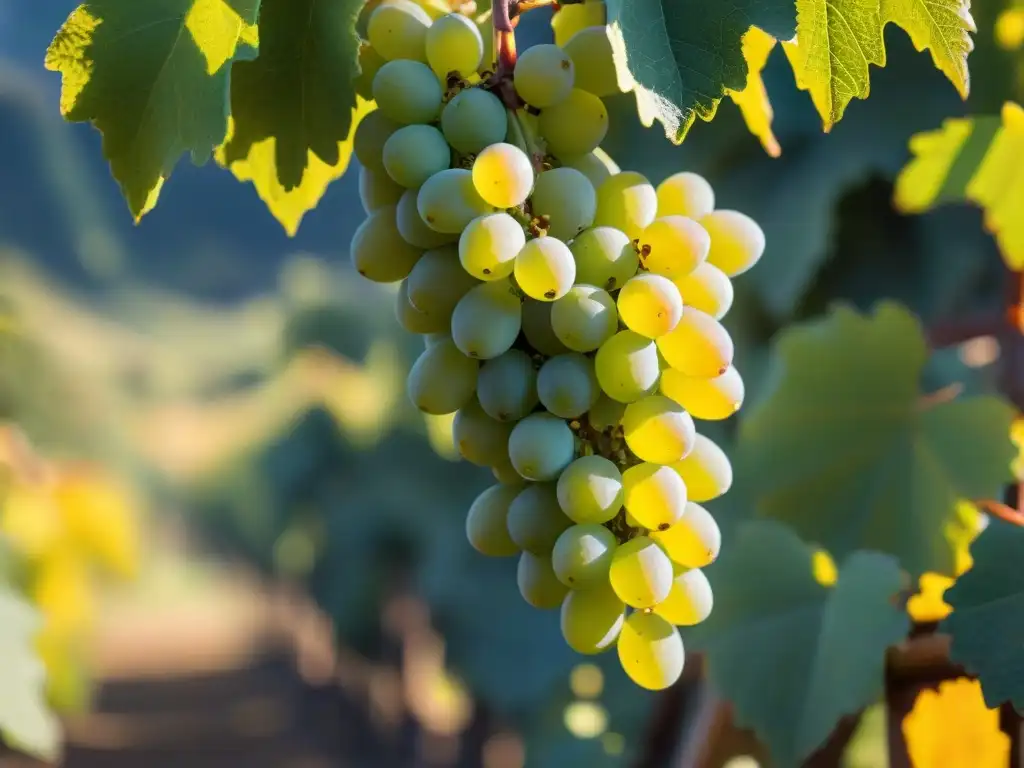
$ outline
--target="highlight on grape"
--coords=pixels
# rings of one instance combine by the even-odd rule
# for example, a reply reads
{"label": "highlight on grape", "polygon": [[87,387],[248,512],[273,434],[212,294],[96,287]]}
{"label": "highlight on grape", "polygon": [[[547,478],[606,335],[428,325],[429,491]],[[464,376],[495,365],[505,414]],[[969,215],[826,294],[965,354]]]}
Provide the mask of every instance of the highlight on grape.
{"label": "highlight on grape", "polygon": [[361,164],[359,191],[367,216],[352,239],[351,256],[358,271],[372,282],[398,283],[396,315],[404,329],[424,336],[425,349],[410,371],[407,392],[425,414],[454,414],[454,441],[464,459],[492,470],[496,482],[476,499],[467,513],[468,543],[486,556],[518,558],[517,583],[524,599],[539,610],[560,610],[563,638],[577,653],[594,654],[616,647],[623,668],[635,683],[650,690],[666,689],[681,676],[685,649],[678,627],[700,623],[712,612],[712,591],[702,569],[718,556],[720,530],[702,503],[724,494],[733,482],[729,460],[694,421],[727,419],[740,407],[745,393],[729,335],[720,322],[734,300],[731,279],[753,267],[764,251],[764,235],[756,222],[738,211],[716,210],[714,190],[700,175],[681,171],[656,186],[639,173],[621,170],[600,148],[609,126],[602,97],[618,91],[605,27],[582,28],[563,46],[535,45],[496,70],[478,26],[454,12],[434,19],[409,0],[389,0],[371,13],[361,56],[377,106],[358,126],[353,148]]}

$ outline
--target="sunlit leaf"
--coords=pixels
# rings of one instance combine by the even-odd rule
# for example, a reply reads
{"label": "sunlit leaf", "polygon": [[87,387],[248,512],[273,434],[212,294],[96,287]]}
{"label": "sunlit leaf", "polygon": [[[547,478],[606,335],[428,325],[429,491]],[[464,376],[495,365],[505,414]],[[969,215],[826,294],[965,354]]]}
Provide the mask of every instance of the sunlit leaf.
{"label": "sunlit leaf", "polygon": [[919,694],[911,711],[904,719],[902,728],[912,765],[916,768],[1004,768],[1008,763],[1010,738],[1000,730],[999,710],[986,708],[978,681],[961,678],[940,683],[938,690],[925,689]]}
{"label": "sunlit leaf", "polygon": [[742,50],[748,69],[746,84],[742,91],[728,90],[728,95],[739,108],[749,129],[761,142],[766,152],[773,157],[781,155],[781,148],[772,130],[773,110],[761,74],[776,43],[776,39],[756,27],[751,27],[742,37]]}

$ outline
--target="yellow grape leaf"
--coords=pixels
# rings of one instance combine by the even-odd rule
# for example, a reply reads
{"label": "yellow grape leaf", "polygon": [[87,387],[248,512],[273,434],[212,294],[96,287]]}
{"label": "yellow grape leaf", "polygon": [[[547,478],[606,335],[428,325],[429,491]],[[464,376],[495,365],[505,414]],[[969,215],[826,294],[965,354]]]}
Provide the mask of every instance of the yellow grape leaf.
{"label": "yellow grape leaf", "polygon": [[564,46],[572,36],[583,29],[593,26],[601,26],[605,24],[607,15],[604,3],[592,1],[561,6],[557,12],[552,15],[551,24],[556,45]]}
{"label": "yellow grape leaf", "polygon": [[809,91],[827,133],[841,118],[852,98],[867,98],[870,86],[870,65],[885,66],[886,60],[883,32],[885,25],[892,22],[907,32],[919,52],[929,48],[935,66],[952,82],[962,97],[966,98],[969,88],[967,57],[974,45],[969,34],[977,30],[969,10],[970,0],[797,0],[797,33],[795,39],[784,43],[798,87]]}
{"label": "yellow grape leaf", "polygon": [[986,227],[995,237],[1007,265],[1014,270],[1024,269],[1024,202],[1024,109],[1012,102],[1006,102],[1000,116],[983,116],[947,119],[939,129],[914,135],[909,142],[913,157],[897,178],[894,197],[895,207],[906,213],[921,213],[944,203],[969,201],[982,207]]}
{"label": "yellow grape leaf", "polygon": [[726,90],[726,92],[739,109],[750,132],[759,139],[766,152],[772,157],[778,157],[781,153],[781,148],[772,131],[773,110],[761,74],[776,43],[775,38],[756,27],[751,27],[742,37],[742,54],[747,63],[747,80],[743,91]]}
{"label": "yellow grape leaf", "polygon": [[816,581],[823,586],[830,587],[835,586],[838,578],[838,571],[835,562],[831,556],[827,551],[818,549],[812,554],[812,564],[813,574]]}
{"label": "yellow grape leaf", "polygon": [[999,710],[986,708],[979,681],[962,678],[941,683],[938,690],[923,690],[918,696],[913,708],[903,721],[902,729],[911,762],[916,768],[1002,768],[1008,764],[1010,744],[1009,737],[999,728]]}
{"label": "yellow grape leaf", "polygon": [[[967,501],[960,501],[957,506],[955,519],[946,526],[945,534],[955,552],[955,570],[957,577],[968,570],[974,564],[970,552],[970,545],[982,530],[984,518],[975,505]],[[948,616],[952,609],[944,600],[944,593],[956,580],[936,573],[924,573],[919,580],[919,591],[908,600],[907,611],[916,622],[922,623],[937,622]]]}
{"label": "yellow grape leaf", "polygon": [[63,535],[60,513],[52,494],[52,487],[47,482],[36,484],[15,482],[8,490],[0,516],[0,530],[22,556],[30,560],[40,559],[58,546]]}
{"label": "yellow grape leaf", "polygon": [[96,613],[92,576],[89,565],[83,556],[69,547],[61,547],[47,554],[33,569],[30,593],[33,602],[43,616],[45,631],[66,638],[79,637],[92,628]]}

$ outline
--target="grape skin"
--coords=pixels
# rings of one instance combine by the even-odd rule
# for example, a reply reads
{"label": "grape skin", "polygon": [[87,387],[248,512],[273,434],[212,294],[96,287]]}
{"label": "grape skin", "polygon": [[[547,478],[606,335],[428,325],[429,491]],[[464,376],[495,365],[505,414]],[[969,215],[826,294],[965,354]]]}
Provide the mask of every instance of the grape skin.
{"label": "grape skin", "polygon": [[586,154],[596,149],[604,139],[608,130],[609,121],[607,109],[601,99],[582,89],[574,88],[564,100],[554,105],[542,110],[538,123],[541,135],[545,138],[550,152],[556,156],[573,156]]}
{"label": "grape skin", "polygon": [[525,550],[520,556],[517,568],[517,585],[525,601],[533,607],[542,610],[551,610],[559,608],[568,593],[568,589],[556,578],[549,555],[537,555]]}
{"label": "grape skin", "polygon": [[588,415],[589,422],[592,427],[599,430],[605,430],[614,428],[618,426],[624,414],[626,403],[622,403],[603,394],[592,407]]}
{"label": "grape skin", "polygon": [[513,344],[521,329],[521,303],[506,281],[480,283],[464,295],[453,311],[451,323],[452,338],[457,347],[468,357],[484,360],[496,357],[507,351]]}
{"label": "grape skin", "polygon": [[505,143],[497,143],[489,146],[478,154],[473,163],[472,172],[473,183],[478,193],[488,204],[504,209],[515,207],[523,203],[529,195],[534,183],[533,169],[529,157],[518,147]]}
{"label": "grape skin", "polygon": [[657,214],[657,197],[655,189],[643,175],[633,171],[623,171],[608,178],[597,190],[598,206],[595,222],[597,226],[608,226],[621,230],[630,242],[640,237],[645,228],[653,222]]}
{"label": "grape skin", "polygon": [[691,172],[679,172],[665,179],[657,187],[658,217],[674,215],[684,216],[693,219],[699,219],[714,210],[715,196],[711,186],[701,175]]}
{"label": "grape skin", "polygon": [[359,197],[365,213],[369,214],[378,208],[388,205],[397,205],[403,194],[406,190],[391,179],[386,173],[369,169],[364,166],[359,169]]}
{"label": "grape skin", "polygon": [[684,216],[667,216],[653,220],[639,235],[640,257],[647,269],[652,272],[672,278],[682,277],[692,272],[707,259],[711,243],[709,234],[698,222]]}
{"label": "grape skin", "polygon": [[708,314],[720,321],[731,307],[734,297],[734,290],[731,280],[717,267],[705,261],[688,274],[673,280],[685,304]]}
{"label": "grape skin", "polygon": [[733,343],[726,329],[711,316],[690,307],[684,307],[680,322],[671,332],[657,339],[658,349],[672,368],[687,376],[712,378],[723,374],[732,363],[734,351]]}
{"label": "grape skin", "polygon": [[548,413],[536,413],[528,416],[516,424],[509,439],[509,454],[513,465],[522,477],[535,482],[555,480],[561,472],[574,458],[576,448],[574,435],[564,421]]}
{"label": "grape skin", "polygon": [[481,466],[491,466],[507,455],[507,444],[512,428],[511,424],[495,420],[485,413],[477,400],[473,399],[456,412],[452,425],[453,441],[461,456],[472,463]]}
{"label": "grape skin", "polygon": [[453,413],[470,401],[476,388],[479,366],[478,362],[463,355],[451,340],[443,339],[423,351],[408,374],[407,389],[412,403],[423,412],[434,415],[443,415]]}
{"label": "grape skin", "polygon": [[684,647],[678,629],[654,613],[635,612],[627,618],[620,634],[617,645],[620,662],[629,677],[637,684],[649,690],[662,690],[674,684],[681,676],[685,661]]}
{"label": "grape skin", "polygon": [[598,350],[595,360],[595,370],[602,391],[610,397],[621,402],[628,403],[639,399],[654,389],[658,382],[660,371],[657,349],[653,341],[631,331],[620,331],[604,343]]}
{"label": "grape skin", "polygon": [[696,431],[693,419],[681,405],[662,395],[651,395],[626,406],[622,421],[623,433],[627,444],[634,454],[644,461],[659,464],[669,464],[683,459],[692,450],[696,437]]}
{"label": "grape skin", "polygon": [[692,626],[700,623],[707,619],[713,609],[713,592],[705,574],[698,568],[683,569],[674,577],[669,595],[654,608],[654,613],[660,616],[670,623],[677,626]]}
{"label": "grape skin", "polygon": [[383,147],[392,134],[402,126],[391,120],[379,111],[375,110],[368,114],[357,124],[353,137],[353,152],[360,163],[365,168],[374,172],[387,173],[383,161]]}
{"label": "grape skin", "polygon": [[498,212],[478,217],[470,222],[459,239],[459,257],[464,270],[479,280],[490,281],[506,278],[512,274],[517,256],[526,243],[526,237],[522,227],[517,221],[506,213]]}
{"label": "grape skin", "polygon": [[627,327],[645,337],[654,339],[664,335],[675,328],[682,316],[683,308],[683,300],[676,286],[669,279],[657,274],[643,273],[635,276],[627,281],[620,291],[617,301],[618,314]]}
{"label": "grape skin", "polygon": [[425,38],[425,52],[427,61],[439,79],[444,80],[452,71],[463,77],[467,77],[478,69],[484,52],[483,42],[481,33],[470,19],[459,13],[448,13],[435,20],[427,31]]}
{"label": "grape skin", "polygon": [[426,251],[414,266],[407,279],[409,300],[416,309],[427,314],[445,318],[445,332],[449,330],[451,316],[459,300],[479,282],[462,269],[455,246],[448,245]]}
{"label": "grape skin", "polygon": [[701,505],[691,501],[686,504],[682,517],[665,531],[654,531],[650,534],[662,547],[673,562],[686,568],[701,568],[710,564],[716,560],[719,554],[721,545],[721,533],[719,527],[711,514]]}
{"label": "grape skin", "polygon": [[403,329],[411,333],[424,334],[439,332],[445,330],[448,323],[443,316],[422,312],[411,303],[408,292],[408,279],[401,282],[395,297],[395,310],[396,318]]}
{"label": "grape skin", "polygon": [[511,538],[521,549],[539,555],[550,555],[559,536],[573,524],[563,512],[558,503],[554,483],[530,483],[523,488],[509,507],[507,524]]}
{"label": "grape skin", "polygon": [[529,356],[520,350],[511,349],[503,354],[484,363],[480,371],[477,389],[481,406],[491,417],[501,421],[516,421],[525,417],[539,403],[537,392],[537,373]]}
{"label": "grape skin", "polygon": [[577,352],[589,352],[594,350],[616,333],[618,326],[618,314],[615,302],[607,292],[592,285],[576,284],[566,294],[551,305],[550,323],[555,336],[568,348]]}
{"label": "grape skin", "polygon": [[527,242],[517,255],[514,264],[514,274],[519,287],[527,296],[540,301],[554,301],[564,296],[572,286],[576,276],[576,267],[572,252],[562,241],[550,236],[543,236]]}
{"label": "grape skin", "polygon": [[615,550],[609,572],[609,581],[614,591],[626,604],[638,609],[647,609],[656,606],[668,597],[672,587],[674,574],[671,560],[654,540],[646,536],[638,536],[622,544]]}
{"label": "grape skin", "polygon": [[563,532],[556,541],[552,553],[552,562],[556,575],[561,582],[572,589],[586,589],[606,582],[614,553],[618,543],[613,533],[603,526],[591,524],[578,524],[570,527]]}
{"label": "grape skin", "polygon": [[537,379],[537,390],[541,404],[551,413],[564,419],[574,419],[583,415],[596,401],[600,391],[594,370],[594,364],[590,359],[578,353],[567,353],[548,359],[540,368]]}
{"label": "grape skin", "polygon": [[752,218],[740,212],[731,210],[716,210],[702,217],[699,222],[709,234],[711,243],[707,261],[719,268],[729,277],[734,277],[747,271],[757,263],[763,254],[765,247],[765,237],[762,229]]}
{"label": "grape skin", "polygon": [[598,147],[594,151],[576,156],[569,156],[562,158],[563,166],[573,168],[584,174],[590,181],[595,190],[608,178],[614,174],[620,172],[620,168]]}
{"label": "grape skin", "polygon": [[731,364],[722,375],[712,378],[690,377],[670,368],[662,372],[660,387],[661,392],[687,410],[692,417],[703,420],[721,420],[729,418],[740,409],[745,395],[744,383],[738,371]]}
{"label": "grape skin", "polygon": [[665,530],[676,524],[685,513],[687,498],[687,488],[680,476],[673,468],[649,463],[642,463],[629,468],[623,473],[624,505],[633,517],[642,526],[652,531]]}
{"label": "grape skin", "polygon": [[559,476],[556,488],[558,502],[565,515],[576,523],[591,523],[602,524],[612,519],[622,507],[624,496],[621,473],[614,463],[601,456],[591,455],[581,457],[572,462]]}
{"label": "grape skin", "polygon": [[639,263],[636,251],[629,237],[622,231],[613,227],[597,226],[581,233],[575,238],[570,247],[577,265],[577,281],[582,284],[594,285],[609,291],[620,288],[637,273]]}
{"label": "grape skin", "polygon": [[553,356],[570,351],[554,333],[551,319],[554,303],[527,298],[523,304],[523,310],[522,329],[527,341],[533,349],[546,356]]}
{"label": "grape skin", "polygon": [[518,488],[498,484],[490,487],[481,493],[472,504],[467,515],[466,525],[467,537],[472,546],[480,553],[492,557],[509,557],[519,553],[519,549],[508,534],[506,522],[509,506],[519,492]]}
{"label": "grape skin", "polygon": [[417,197],[417,208],[421,217],[430,228],[442,233],[460,234],[474,218],[494,210],[481,198],[474,187],[470,171],[459,168],[442,170],[430,176],[420,188]]}
{"label": "grape skin", "polygon": [[373,95],[379,111],[395,122],[403,125],[431,123],[440,115],[443,94],[441,84],[428,66],[419,61],[400,59],[389,61],[380,68],[373,80]]}
{"label": "grape skin", "polygon": [[625,620],[625,605],[606,582],[589,589],[570,590],[562,603],[560,618],[561,631],[566,642],[574,651],[587,655],[594,655],[609,649],[618,639]]}
{"label": "grape skin", "polygon": [[396,206],[382,206],[369,215],[357,229],[353,237],[350,249],[351,258],[354,266],[359,273],[371,281],[382,283],[398,282],[407,277],[424,251],[411,245],[404,240],[398,230],[396,220]]}
{"label": "grape skin", "polygon": [[546,171],[538,175],[531,198],[531,211],[534,217],[547,216],[549,221],[547,235],[565,241],[571,240],[580,232],[592,224],[596,213],[596,193],[588,178],[575,169],[562,167]]}
{"label": "grape skin", "polygon": [[672,467],[686,484],[689,500],[696,502],[702,502],[712,500],[726,493],[731,487],[733,479],[732,467],[727,456],[721,448],[709,438],[698,433],[694,442],[694,446],[689,455],[679,462],[674,463]]}
{"label": "grape skin", "polygon": [[477,88],[460,91],[444,108],[441,117],[442,132],[450,145],[464,155],[480,153],[488,145],[504,142],[506,137],[508,120],[505,108],[499,99],[490,92]]}
{"label": "grape skin", "polygon": [[457,239],[455,235],[440,233],[431,229],[421,218],[417,209],[417,190],[407,189],[400,199],[396,209],[396,224],[402,238],[412,245],[425,249],[433,249],[453,242]]}
{"label": "grape skin", "polygon": [[526,103],[538,108],[551,107],[565,100],[572,90],[575,76],[573,62],[563,49],[553,44],[539,44],[526,49],[518,58],[514,69],[513,78],[514,87],[519,95]]}
{"label": "grape skin", "polygon": [[619,93],[620,89],[612,52],[612,48],[607,29],[604,25],[587,27],[579,31],[564,45],[565,53],[573,60],[575,71],[575,86],[600,97],[607,96]]}
{"label": "grape skin", "polygon": [[450,161],[450,150],[440,131],[429,125],[409,125],[398,129],[388,138],[383,147],[383,165],[388,174],[396,183],[413,190],[421,186],[432,176],[448,168]]}
{"label": "grape skin", "polygon": [[418,6],[408,0],[391,0],[375,8],[369,18],[367,29],[367,36],[374,50],[385,60],[410,59],[426,61],[425,40],[432,19]]}

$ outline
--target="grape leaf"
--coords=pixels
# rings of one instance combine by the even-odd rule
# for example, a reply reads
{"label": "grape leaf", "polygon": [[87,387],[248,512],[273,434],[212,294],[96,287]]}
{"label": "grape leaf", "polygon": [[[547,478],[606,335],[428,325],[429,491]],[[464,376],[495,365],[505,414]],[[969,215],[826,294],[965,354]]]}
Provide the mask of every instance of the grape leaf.
{"label": "grape leaf", "polygon": [[103,134],[103,152],[137,222],[154,207],[164,181],[184,152],[190,152],[195,163],[206,163],[227,132],[229,74],[233,60],[249,55],[257,40],[255,24],[260,0],[154,0],[142,3],[131,0],[92,0],[73,11],[56,35],[47,52],[44,66],[62,74],[61,113],[70,122],[90,122]]}
{"label": "grape leaf", "polygon": [[761,74],[776,43],[774,38],[756,27],[751,27],[742,37],[742,52],[748,68],[746,83],[742,90],[728,90],[727,94],[738,107],[750,132],[758,138],[767,153],[772,157],[778,157],[781,153],[781,148],[772,130],[773,110]]}
{"label": "grape leaf", "polygon": [[988,116],[947,119],[940,129],[915,135],[909,144],[914,157],[897,178],[894,204],[903,212],[919,213],[948,202],[971,201],[984,210],[986,228],[994,234],[1007,265],[1014,270],[1024,269],[1024,220],[1019,213],[1024,207],[1024,109],[1013,103],[1006,103],[1000,117]]}
{"label": "grape leaf", "polygon": [[958,499],[994,498],[1011,477],[1010,464],[1015,454],[1008,435],[1014,412],[1008,404],[995,397],[924,397],[919,383],[927,357],[927,345],[918,321],[900,306],[886,301],[866,316],[840,306],[822,320],[789,328],[775,342],[771,371],[762,398],[742,422],[736,453],[736,473],[754,493],[757,514],[790,523],[804,539],[820,544],[840,560],[858,549],[874,549],[895,555],[915,579],[926,572],[954,575],[956,559],[943,530],[955,516]]}
{"label": "grape leaf", "polygon": [[939,627],[953,638],[949,657],[977,675],[981,682],[986,702],[992,708],[1008,700],[1019,710],[1024,711],[1024,572],[1021,568],[1021,554],[1024,550],[1024,528],[994,517],[970,548],[974,564],[945,594],[945,600],[954,610]]}
{"label": "grape leaf", "polygon": [[[965,678],[942,681],[936,691],[925,687],[917,696],[912,710],[903,720],[902,729],[910,762],[912,766],[937,766],[971,768],[978,766],[1010,766],[1010,737],[1000,729],[1000,711],[985,706],[978,681]],[[956,727],[948,727],[955,722]]]}
{"label": "grape leaf", "polygon": [[783,43],[798,85],[809,92],[828,132],[841,118],[852,98],[867,98],[870,86],[869,64],[885,67],[887,57],[882,30],[890,22],[905,29],[919,52],[929,48],[935,66],[946,75],[965,100],[969,89],[967,58],[974,46],[970,34],[977,30],[970,14],[970,0],[801,0],[797,0],[796,39]]}
{"label": "grape leaf", "polygon": [[886,647],[905,638],[910,622],[893,599],[904,579],[895,560],[874,552],[855,552],[843,563],[834,587],[823,587],[814,577],[812,551],[789,528],[771,521],[750,521],[739,527],[718,563],[707,571],[715,594],[715,607],[706,623],[695,630],[696,641],[705,651],[711,681],[733,705],[738,725],[753,728],[770,749],[775,765],[798,765],[828,737],[838,720],[874,701],[882,692]]}

